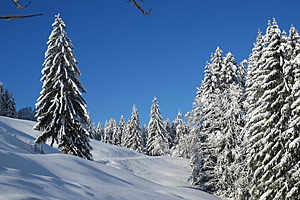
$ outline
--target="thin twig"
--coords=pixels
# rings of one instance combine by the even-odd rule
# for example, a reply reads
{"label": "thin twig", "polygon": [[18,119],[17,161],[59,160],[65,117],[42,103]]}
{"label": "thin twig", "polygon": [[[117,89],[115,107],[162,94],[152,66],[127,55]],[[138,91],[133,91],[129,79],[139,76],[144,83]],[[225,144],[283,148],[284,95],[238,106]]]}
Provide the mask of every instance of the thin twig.
{"label": "thin twig", "polygon": [[[132,1],[133,3],[133,5],[134,7],[139,9],[139,11],[140,9],[144,16],[145,15],[149,15],[151,12],[152,8],[149,9],[149,11],[145,11],[140,4],[136,2],[136,0],[127,0],[127,2],[131,2]],[[144,0],[142,0],[140,1],[144,2]]]}
{"label": "thin twig", "polygon": [[14,4],[15,4],[17,8],[21,10],[27,7],[31,2],[30,0],[25,6],[21,6],[19,3],[19,0],[12,0]]}

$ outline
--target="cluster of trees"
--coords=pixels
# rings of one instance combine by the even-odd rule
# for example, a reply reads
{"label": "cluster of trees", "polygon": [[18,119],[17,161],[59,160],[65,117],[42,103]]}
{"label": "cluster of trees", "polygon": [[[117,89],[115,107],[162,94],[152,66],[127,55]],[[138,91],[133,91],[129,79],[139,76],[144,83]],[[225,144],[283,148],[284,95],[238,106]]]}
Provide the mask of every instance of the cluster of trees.
{"label": "cluster of trees", "polygon": [[4,89],[3,83],[1,81],[0,84],[0,114],[1,116],[5,116],[15,118],[17,117],[17,114],[15,100],[13,95],[12,92],[9,92],[8,89]]}
{"label": "cluster of trees", "polygon": [[206,67],[205,76],[195,101],[195,107],[192,112],[193,126],[198,135],[191,161],[192,170],[191,181],[193,185],[198,187],[202,190],[224,197],[236,199],[292,199],[300,199],[300,95],[299,91],[300,83],[300,37],[295,27],[291,27],[288,35],[279,28],[274,18],[273,22],[269,21],[265,36],[260,31],[248,62],[248,71],[246,75],[244,65],[237,66],[231,53],[222,58],[222,51],[218,48],[211,60]]}
{"label": "cluster of trees", "polygon": [[97,126],[89,120],[87,124],[88,129],[91,138],[107,143],[121,146],[129,148],[141,153],[145,153],[152,156],[158,156],[167,154],[177,156],[188,158],[190,157],[192,150],[188,141],[189,135],[188,129],[182,118],[181,110],[180,109],[176,119],[170,125],[170,119],[163,121],[157,101],[157,97],[154,97],[150,113],[150,120],[148,126],[144,125],[141,129],[138,111],[135,104],[133,106],[131,119],[126,124],[123,114],[118,125],[115,119],[111,119],[105,123],[104,128],[100,121]]}

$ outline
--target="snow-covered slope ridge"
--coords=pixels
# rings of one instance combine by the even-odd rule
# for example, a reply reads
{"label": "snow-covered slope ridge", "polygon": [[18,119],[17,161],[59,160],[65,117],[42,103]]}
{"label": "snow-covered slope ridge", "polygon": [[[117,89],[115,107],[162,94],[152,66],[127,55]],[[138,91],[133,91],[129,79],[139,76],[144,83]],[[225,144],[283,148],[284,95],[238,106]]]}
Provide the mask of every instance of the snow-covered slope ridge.
{"label": "snow-covered slope ridge", "polygon": [[91,144],[94,149],[92,152],[95,161],[90,161],[69,155],[63,155],[56,149],[43,143],[43,148],[44,154],[37,154],[35,151],[40,148],[35,146],[33,141],[39,132],[31,130],[35,122],[0,117],[0,200],[26,199],[35,200],[39,199],[64,200],[87,200],[126,199],[130,200],[137,199],[147,200],[154,199],[158,200],[163,199],[171,200],[180,199],[217,200],[217,198],[203,192],[190,188],[186,181],[189,176],[188,160],[169,157],[150,157],[125,148],[115,146],[91,140]]}

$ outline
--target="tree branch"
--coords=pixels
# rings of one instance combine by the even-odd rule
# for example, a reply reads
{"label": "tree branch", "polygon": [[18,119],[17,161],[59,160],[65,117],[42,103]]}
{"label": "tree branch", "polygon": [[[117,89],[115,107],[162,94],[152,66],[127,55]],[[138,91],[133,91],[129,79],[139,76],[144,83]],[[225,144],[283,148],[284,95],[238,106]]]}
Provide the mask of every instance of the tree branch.
{"label": "tree branch", "polygon": [[[149,15],[151,12],[152,8],[149,9],[149,11],[145,11],[140,4],[135,1],[137,0],[127,0],[127,2],[131,2],[132,1],[134,7],[139,9],[139,11],[140,9],[144,16],[145,15]],[[144,0],[140,0],[143,2],[144,2]]]}
{"label": "tree branch", "polygon": [[15,4],[17,8],[21,10],[27,7],[31,2],[30,0],[25,6],[21,6],[19,3],[19,0],[12,0],[14,4]]}
{"label": "tree branch", "polygon": [[27,15],[0,15],[0,19],[6,19],[10,21],[12,21],[16,19],[21,19],[31,17],[44,15],[42,14],[31,14]]}

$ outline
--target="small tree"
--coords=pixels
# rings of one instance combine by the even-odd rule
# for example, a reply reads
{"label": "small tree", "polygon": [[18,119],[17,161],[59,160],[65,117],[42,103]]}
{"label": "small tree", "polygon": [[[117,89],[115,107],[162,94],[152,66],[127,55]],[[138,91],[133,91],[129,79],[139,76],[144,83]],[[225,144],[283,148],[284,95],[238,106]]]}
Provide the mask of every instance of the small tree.
{"label": "small tree", "polygon": [[148,130],[147,151],[148,155],[155,156],[165,155],[165,154],[168,150],[168,141],[165,135],[165,131],[163,122],[159,107],[157,103],[157,101],[156,97],[154,97],[153,102],[151,109],[150,122],[149,120],[148,129]]}
{"label": "small tree", "polygon": [[77,61],[74,57],[72,41],[67,37],[65,32],[66,26],[58,14],[55,19],[55,21],[52,25],[54,29],[49,37],[48,48],[45,54],[46,59],[44,63],[44,68],[42,71],[43,76],[41,80],[43,83],[41,94],[36,105],[37,111],[36,115],[38,122],[34,127],[35,130],[39,130],[43,133],[35,140],[36,143],[45,142],[50,138],[52,146],[55,141],[58,143],[58,147],[64,152],[91,160],[92,156],[90,152],[92,148],[89,143],[89,134],[82,123],[82,121],[88,121],[88,115],[86,109],[86,103],[82,96],[82,92],[86,92],[78,78],[81,74],[77,66]]}
{"label": "small tree", "polygon": [[132,114],[131,119],[127,125],[126,132],[124,139],[124,143],[123,146],[137,151],[141,153],[142,151],[143,153],[144,145],[143,147],[142,132],[140,126],[138,111],[135,105],[133,105]]}

